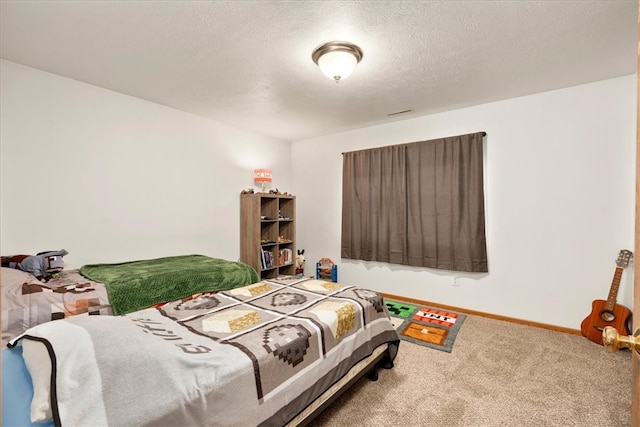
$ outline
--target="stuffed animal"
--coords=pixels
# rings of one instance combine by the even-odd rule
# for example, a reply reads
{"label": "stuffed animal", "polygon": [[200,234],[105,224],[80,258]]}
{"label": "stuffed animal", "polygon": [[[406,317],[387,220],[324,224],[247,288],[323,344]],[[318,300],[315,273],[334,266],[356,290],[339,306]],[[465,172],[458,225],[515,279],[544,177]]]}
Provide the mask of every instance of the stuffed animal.
{"label": "stuffed animal", "polygon": [[296,275],[304,275],[304,266],[305,262],[304,249],[302,250],[297,250],[297,254],[295,258],[295,271]]}
{"label": "stuffed animal", "polygon": [[36,255],[17,255],[2,257],[2,266],[13,268],[24,271],[31,274],[41,281],[47,281],[52,278],[54,274],[58,273],[64,269],[64,264],[63,257],[69,252],[63,249],[58,251],[51,251],[41,252]]}

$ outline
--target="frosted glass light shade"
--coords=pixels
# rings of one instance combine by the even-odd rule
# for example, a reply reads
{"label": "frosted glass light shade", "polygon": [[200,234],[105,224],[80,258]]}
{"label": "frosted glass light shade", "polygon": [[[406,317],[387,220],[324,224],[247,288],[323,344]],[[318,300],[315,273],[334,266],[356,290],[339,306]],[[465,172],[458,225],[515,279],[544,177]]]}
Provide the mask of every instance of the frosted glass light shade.
{"label": "frosted glass light shade", "polygon": [[349,52],[343,51],[333,51],[325,54],[319,58],[318,65],[323,74],[329,78],[339,81],[346,78],[353,73],[358,62],[355,56]]}
{"label": "frosted glass light shade", "polygon": [[363,56],[362,50],[357,46],[347,42],[328,42],[318,47],[313,51],[312,56],[313,61],[318,65],[323,74],[337,82],[351,75]]}

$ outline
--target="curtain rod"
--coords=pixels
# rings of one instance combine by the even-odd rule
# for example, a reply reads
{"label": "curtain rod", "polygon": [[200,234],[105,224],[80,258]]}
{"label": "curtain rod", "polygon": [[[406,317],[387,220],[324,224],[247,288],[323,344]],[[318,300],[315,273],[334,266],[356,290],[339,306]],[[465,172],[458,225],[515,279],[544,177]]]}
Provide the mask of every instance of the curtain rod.
{"label": "curtain rod", "polygon": [[[484,131],[480,132],[474,132],[477,133],[482,133],[482,136],[485,137],[487,136],[487,133]],[[451,137],[446,137],[442,138],[433,138],[436,139],[440,139],[449,138]],[[469,134],[464,134],[462,135],[458,135],[456,136],[471,135]],[[341,155],[344,155],[345,153],[346,152],[341,152]],[[360,150],[354,150],[357,151],[362,151]],[[420,142],[419,140],[418,142]]]}

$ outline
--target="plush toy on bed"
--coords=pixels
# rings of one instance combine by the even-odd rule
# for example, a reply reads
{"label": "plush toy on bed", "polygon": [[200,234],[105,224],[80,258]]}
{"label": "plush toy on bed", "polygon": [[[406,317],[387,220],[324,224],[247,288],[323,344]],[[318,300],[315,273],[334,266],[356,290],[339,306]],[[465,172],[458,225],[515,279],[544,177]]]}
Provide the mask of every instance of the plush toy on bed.
{"label": "plush toy on bed", "polygon": [[51,251],[41,252],[36,255],[17,255],[2,257],[2,266],[13,268],[24,271],[31,274],[40,280],[45,282],[49,280],[56,274],[60,272],[64,269],[64,264],[63,257],[69,252],[63,249],[58,251]]}

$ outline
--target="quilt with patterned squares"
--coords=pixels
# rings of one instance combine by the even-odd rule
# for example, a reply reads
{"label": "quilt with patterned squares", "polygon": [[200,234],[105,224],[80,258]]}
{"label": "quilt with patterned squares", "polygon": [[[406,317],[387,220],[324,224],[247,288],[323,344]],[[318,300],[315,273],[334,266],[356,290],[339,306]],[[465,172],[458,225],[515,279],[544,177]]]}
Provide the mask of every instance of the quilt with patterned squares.
{"label": "quilt with patterned squares", "polygon": [[[74,377],[74,372],[109,383],[109,392],[91,396],[74,382],[59,384],[55,411],[62,425],[78,422],[119,425],[284,425],[380,345],[389,344],[387,363],[392,366],[400,340],[391,323],[382,297],[376,292],[360,287],[311,279],[283,279],[262,282],[223,292],[198,294],[157,307],[111,318],[105,316],[89,319],[69,319],[44,325],[27,332],[27,336],[47,341],[55,354],[63,358],[77,351],[67,343],[73,340],[77,348],[90,347],[85,353],[95,353],[95,360],[82,360],[87,367],[57,365],[58,381]],[[82,336],[90,337],[85,344],[69,338],[64,323],[82,328]],[[87,369],[94,373],[79,372]]]}

